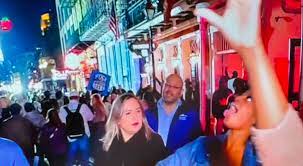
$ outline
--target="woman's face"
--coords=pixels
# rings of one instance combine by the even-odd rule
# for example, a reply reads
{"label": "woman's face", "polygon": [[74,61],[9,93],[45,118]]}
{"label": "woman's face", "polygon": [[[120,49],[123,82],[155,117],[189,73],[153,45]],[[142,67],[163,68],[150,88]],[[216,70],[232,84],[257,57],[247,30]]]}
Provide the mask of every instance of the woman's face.
{"label": "woman's face", "polygon": [[123,135],[127,137],[130,137],[137,133],[141,128],[142,126],[143,121],[143,117],[142,113],[143,113],[142,109],[137,99],[131,98],[124,101],[124,103],[122,105],[122,114],[121,118],[118,122],[119,128],[120,128]]}
{"label": "woman's face", "polygon": [[225,110],[224,115],[225,116],[224,123],[228,128],[233,129],[246,129],[251,127],[255,121],[254,112],[254,108],[253,104],[252,99],[249,94],[249,93],[246,92],[240,96],[238,96],[234,99],[236,100],[230,104],[229,109]]}

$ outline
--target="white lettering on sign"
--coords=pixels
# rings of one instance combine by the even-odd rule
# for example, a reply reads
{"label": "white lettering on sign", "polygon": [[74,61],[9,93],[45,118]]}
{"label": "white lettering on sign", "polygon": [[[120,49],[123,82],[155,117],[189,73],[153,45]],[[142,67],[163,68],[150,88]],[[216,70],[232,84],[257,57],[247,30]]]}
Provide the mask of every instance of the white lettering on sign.
{"label": "white lettering on sign", "polygon": [[106,77],[105,76],[100,74],[96,74],[95,76],[95,80],[104,81],[106,81]]}
{"label": "white lettering on sign", "polygon": [[104,91],[105,89],[105,82],[101,81],[94,81],[92,86],[93,88],[94,89],[100,91]]}
{"label": "white lettering on sign", "polygon": [[94,78],[93,85],[92,83],[92,88],[97,90],[100,91],[104,91],[105,89],[107,78],[107,77],[101,74],[96,74]]}

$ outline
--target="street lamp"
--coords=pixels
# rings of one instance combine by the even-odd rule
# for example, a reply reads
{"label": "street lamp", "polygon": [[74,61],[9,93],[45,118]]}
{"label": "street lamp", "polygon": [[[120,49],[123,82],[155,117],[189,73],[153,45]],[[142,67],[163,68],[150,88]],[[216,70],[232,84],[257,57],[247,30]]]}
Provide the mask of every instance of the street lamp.
{"label": "street lamp", "polygon": [[[153,86],[155,90],[156,88],[156,84],[155,67],[155,63],[153,51],[153,37],[151,23],[149,22],[150,26],[149,27],[149,49],[150,55],[152,59],[152,70]],[[145,9],[145,14],[147,18],[148,21],[150,21],[153,19],[155,12],[155,8],[152,4],[150,0],[147,0],[146,6]]]}
{"label": "street lamp", "polygon": [[156,9],[153,5],[150,0],[147,0],[147,1],[145,9],[145,14],[147,18],[147,20],[149,20],[153,19],[155,13],[155,9]]}

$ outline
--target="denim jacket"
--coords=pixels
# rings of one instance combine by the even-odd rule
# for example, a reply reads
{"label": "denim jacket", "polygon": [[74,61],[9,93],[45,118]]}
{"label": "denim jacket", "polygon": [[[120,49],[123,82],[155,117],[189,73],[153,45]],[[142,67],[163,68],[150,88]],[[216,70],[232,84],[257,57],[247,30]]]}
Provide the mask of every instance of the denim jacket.
{"label": "denim jacket", "polygon": [[[157,163],[157,166],[208,166],[212,165],[211,161],[213,161],[212,158],[216,158],[219,154],[217,153],[223,150],[222,145],[226,139],[228,135],[219,135],[221,136],[208,137],[202,136],[198,138],[194,141],[177,150],[176,152],[165,159]],[[246,145],[246,146],[243,158],[243,166],[257,166],[261,165],[256,154],[256,152],[253,145],[251,141],[248,141]],[[226,165],[222,163],[218,165]]]}

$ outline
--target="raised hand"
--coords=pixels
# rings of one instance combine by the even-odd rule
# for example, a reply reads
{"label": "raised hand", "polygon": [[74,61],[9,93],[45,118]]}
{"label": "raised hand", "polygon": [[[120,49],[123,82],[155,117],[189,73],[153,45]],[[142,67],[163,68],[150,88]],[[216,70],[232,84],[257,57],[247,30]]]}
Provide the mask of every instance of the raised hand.
{"label": "raised hand", "polygon": [[262,46],[262,41],[260,35],[260,12],[261,0],[228,0],[224,14],[221,16],[217,14],[213,11],[209,9],[204,8],[200,9],[196,9],[195,14],[198,16],[203,17],[211,24],[219,29],[223,34],[223,35],[230,44],[235,49],[239,52],[242,52],[243,49],[256,47],[257,46]]}

